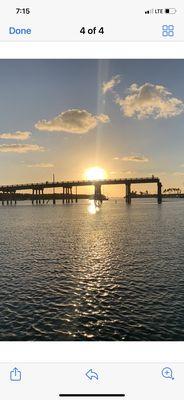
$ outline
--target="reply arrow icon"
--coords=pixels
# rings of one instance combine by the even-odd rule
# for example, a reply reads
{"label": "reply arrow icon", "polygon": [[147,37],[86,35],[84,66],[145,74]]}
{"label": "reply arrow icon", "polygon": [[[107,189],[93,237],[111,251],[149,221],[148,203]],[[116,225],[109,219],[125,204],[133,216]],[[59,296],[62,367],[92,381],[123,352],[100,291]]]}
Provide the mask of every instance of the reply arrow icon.
{"label": "reply arrow icon", "polygon": [[99,373],[97,373],[91,369],[89,370],[88,370],[86,374],[87,378],[91,380],[94,379],[98,380],[99,379],[98,374]]}

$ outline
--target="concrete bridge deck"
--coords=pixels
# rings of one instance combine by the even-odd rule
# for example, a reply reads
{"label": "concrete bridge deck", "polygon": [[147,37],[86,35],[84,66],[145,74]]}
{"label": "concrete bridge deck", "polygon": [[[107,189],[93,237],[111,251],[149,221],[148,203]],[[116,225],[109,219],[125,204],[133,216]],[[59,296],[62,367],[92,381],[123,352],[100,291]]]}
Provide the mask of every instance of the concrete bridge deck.
{"label": "concrete bridge deck", "polygon": [[[53,189],[52,197],[54,205],[58,194],[54,192],[57,187],[62,189],[61,197],[63,201],[68,203],[74,199],[78,200],[77,188],[80,187],[94,186],[94,195],[89,197],[102,202],[105,198],[101,191],[102,186],[113,185],[125,185],[126,193],[126,202],[130,205],[132,196],[131,193],[131,185],[136,184],[149,184],[156,183],[157,187],[157,197],[158,203],[162,203],[162,185],[159,178],[152,175],[151,177],[131,178],[108,179],[98,180],[82,180],[60,181],[31,183],[8,185],[0,185],[0,200],[2,204],[6,201],[15,202],[21,198],[25,199],[29,197],[26,197],[27,191],[31,191],[31,195],[32,203],[48,198],[48,193],[44,192],[47,189]],[[75,188],[75,195],[73,192],[73,188]],[[22,193],[22,191],[26,191],[26,193]]]}
{"label": "concrete bridge deck", "polygon": [[116,185],[137,184],[152,183],[156,183],[160,182],[160,178],[152,176],[154,177],[132,178],[126,178],[112,179],[94,180],[60,181],[52,182],[50,181],[34,183],[17,184],[11,185],[0,185],[0,191],[3,192],[7,192],[16,191],[37,189],[54,188],[72,187],[91,186],[102,185],[100,186],[109,185]]}

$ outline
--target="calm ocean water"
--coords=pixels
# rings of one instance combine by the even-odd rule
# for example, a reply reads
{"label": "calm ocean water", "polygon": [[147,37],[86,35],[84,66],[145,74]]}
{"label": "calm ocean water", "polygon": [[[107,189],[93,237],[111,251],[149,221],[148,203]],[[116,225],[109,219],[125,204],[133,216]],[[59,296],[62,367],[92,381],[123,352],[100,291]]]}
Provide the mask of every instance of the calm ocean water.
{"label": "calm ocean water", "polygon": [[0,207],[0,247],[1,251],[0,262],[0,340],[184,340],[184,201],[180,200],[164,202],[160,207],[155,200],[142,200],[133,200],[131,206],[127,206],[123,200],[105,202],[99,212],[95,214],[89,213],[87,203],[69,205],[43,206],[19,205],[15,207]]}

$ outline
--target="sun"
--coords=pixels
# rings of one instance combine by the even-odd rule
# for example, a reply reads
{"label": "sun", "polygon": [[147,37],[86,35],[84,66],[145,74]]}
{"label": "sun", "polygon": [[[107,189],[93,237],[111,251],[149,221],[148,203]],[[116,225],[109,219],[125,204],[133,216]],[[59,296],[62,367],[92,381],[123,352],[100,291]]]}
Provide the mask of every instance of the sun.
{"label": "sun", "polygon": [[85,171],[85,178],[88,180],[102,180],[106,178],[106,173],[104,169],[97,166],[89,168]]}

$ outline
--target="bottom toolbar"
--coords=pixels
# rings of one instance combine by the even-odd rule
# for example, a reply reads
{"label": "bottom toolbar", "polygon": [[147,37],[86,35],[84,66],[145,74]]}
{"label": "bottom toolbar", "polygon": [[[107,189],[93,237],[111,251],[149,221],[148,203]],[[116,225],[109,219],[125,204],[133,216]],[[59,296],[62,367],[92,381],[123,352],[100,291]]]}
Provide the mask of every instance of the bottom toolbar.
{"label": "bottom toolbar", "polygon": [[96,400],[114,400],[117,398],[123,398],[131,400],[146,400],[165,399],[170,400],[181,398],[183,382],[184,364],[180,364],[142,363],[129,363],[103,364],[99,363],[95,364],[61,363],[48,364],[30,363],[11,365],[5,363],[0,365],[0,398],[19,400],[30,400],[34,399],[41,400],[49,400],[62,398],[85,400],[94,398]]}

